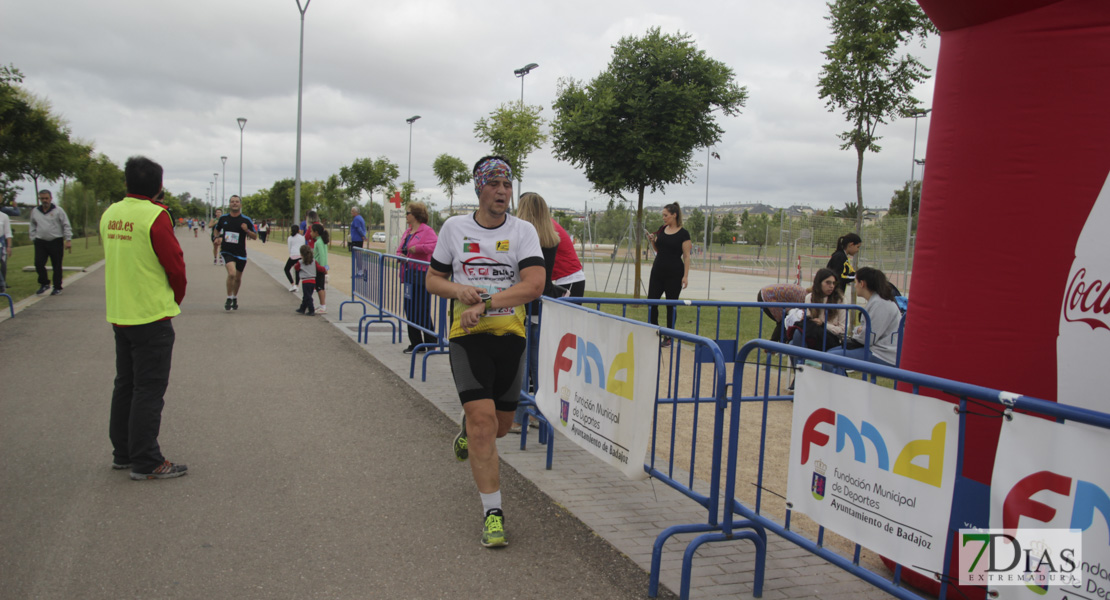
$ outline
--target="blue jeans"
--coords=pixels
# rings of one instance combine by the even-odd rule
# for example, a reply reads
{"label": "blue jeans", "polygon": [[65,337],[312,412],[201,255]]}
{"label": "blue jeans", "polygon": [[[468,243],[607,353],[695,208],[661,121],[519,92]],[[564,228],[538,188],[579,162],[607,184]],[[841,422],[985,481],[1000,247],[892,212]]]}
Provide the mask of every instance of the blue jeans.
{"label": "blue jeans", "polygon": [[[846,349],[842,347],[838,347],[828,350],[830,354],[861,360],[865,360],[868,362],[884,366],[892,367],[895,366],[878,358],[872,354],[869,358],[865,357],[865,348]],[[846,375],[846,370],[827,363],[822,365],[823,370],[829,372]]]}

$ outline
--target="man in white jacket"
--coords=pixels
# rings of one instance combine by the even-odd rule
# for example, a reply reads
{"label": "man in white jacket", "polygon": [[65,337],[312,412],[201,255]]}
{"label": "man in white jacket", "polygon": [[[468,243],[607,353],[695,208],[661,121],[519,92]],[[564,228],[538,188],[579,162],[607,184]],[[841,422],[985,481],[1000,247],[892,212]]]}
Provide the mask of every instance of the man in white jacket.
{"label": "man in white jacket", "polygon": [[50,287],[51,281],[46,272],[46,261],[49,256],[53,272],[53,290],[50,295],[59,295],[62,291],[62,275],[64,250],[71,248],[72,233],[69,220],[63,209],[52,202],[52,193],[48,190],[41,190],[38,194],[39,205],[32,210],[29,223],[30,237],[33,241],[35,253],[34,261],[40,287],[36,292],[37,296],[45,293]]}

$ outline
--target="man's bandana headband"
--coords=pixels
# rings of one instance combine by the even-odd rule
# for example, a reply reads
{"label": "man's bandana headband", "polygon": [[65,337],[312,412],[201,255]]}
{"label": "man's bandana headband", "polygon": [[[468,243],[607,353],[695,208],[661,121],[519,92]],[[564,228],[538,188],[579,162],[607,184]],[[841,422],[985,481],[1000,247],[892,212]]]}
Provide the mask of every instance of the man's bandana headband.
{"label": "man's bandana headband", "polygon": [[477,170],[474,177],[475,190],[476,194],[480,196],[480,192],[483,186],[494,178],[503,177],[511,181],[512,179],[512,174],[510,166],[504,161],[496,159],[491,159],[483,163]]}

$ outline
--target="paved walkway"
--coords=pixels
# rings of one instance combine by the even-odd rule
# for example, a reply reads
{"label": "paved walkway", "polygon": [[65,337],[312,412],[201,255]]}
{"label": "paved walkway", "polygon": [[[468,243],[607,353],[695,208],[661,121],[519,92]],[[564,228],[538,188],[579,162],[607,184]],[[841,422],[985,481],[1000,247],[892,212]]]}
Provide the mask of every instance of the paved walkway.
{"label": "paved walkway", "polygon": [[[315,598],[425,598],[481,596],[492,598],[645,598],[651,546],[660,530],[674,524],[703,522],[703,512],[682,495],[652,480],[632,482],[559,437],[553,471],[544,470],[544,451],[531,436],[529,449],[520,452],[516,435],[500,441],[511,546],[500,552],[485,551],[475,541],[481,509],[466,467],[455,462],[448,452],[460,410],[445,356],[430,357],[428,382],[407,378],[409,361],[386,329],[372,331],[367,345],[356,344],[357,308],[337,319],[350,261],[334,254],[327,317],[295,316],[298,297],[290,293],[283,274],[285,243],[250,243],[252,262],[246,274],[238,313],[223,312],[222,278],[205,245],[183,236],[191,283],[177,327],[176,353],[161,441],[168,458],[190,464],[190,476],[175,481],[133,482],[108,468],[107,409],[113,364],[110,328],[103,321],[103,278],[98,271],[67,283],[65,295],[21,302],[18,318],[0,323],[0,375],[5,392],[0,400],[0,499],[2,503],[0,565],[6,597]],[[763,598],[818,598],[829,600],[890,597],[772,535]],[[748,542],[704,545],[696,557],[692,598],[751,597],[752,555]],[[667,544],[663,565],[663,586],[677,591],[682,550],[689,536]]]}
{"label": "paved walkway", "polygon": [[189,464],[189,476],[173,480],[135,482],[109,467],[108,409],[115,364],[111,330],[105,321],[102,269],[68,282],[62,296],[37,298],[0,325],[0,582],[4,599],[227,598],[644,598],[648,575],[510,467],[503,476],[510,547],[492,551],[480,547],[481,508],[467,465],[457,463],[449,449],[457,425],[324,319],[295,315],[296,297],[259,267],[266,257],[247,268],[238,312],[224,312],[223,269],[214,266],[202,240],[182,237],[191,282],[181,315],[173,320],[178,338],[160,440],[167,458]]}
{"label": "paved walkway", "polygon": [[[519,439],[510,435],[498,445],[501,458],[599,535],[646,570],[650,569],[651,550],[656,537],[667,526],[704,522],[704,510],[667,485],[650,481],[631,481],[560,436],[557,440],[553,470],[545,470],[545,450],[532,434],[527,451],[519,451]],[[825,600],[853,600],[892,597],[773,534],[770,539],[762,599],[771,600],[785,598],[815,598]],[[701,546],[694,562],[691,598],[750,598],[754,561],[750,543],[737,542]],[[427,381],[421,381],[419,363],[415,378],[409,379],[409,357],[400,351],[408,344],[406,337],[394,345],[390,327],[372,328],[364,350],[399,376],[446,415],[457,421],[460,411],[446,356],[429,356]],[[714,299],[752,298],[766,279],[746,275],[713,273],[712,278],[722,290],[713,293]],[[680,586],[682,552],[692,535],[674,537],[665,547],[661,582],[676,592]],[[357,340],[357,323],[362,310],[349,304],[339,321],[339,298],[328,297],[329,319],[353,341]],[[332,255],[329,260],[335,290],[341,290],[349,301],[350,280],[342,280],[341,274],[350,274],[350,261],[346,256]],[[264,248],[274,262],[258,259],[275,278],[285,281],[280,268],[284,263],[284,243],[276,253],[272,243]],[[693,271],[693,284],[705,285],[694,273],[708,280],[708,273]]]}

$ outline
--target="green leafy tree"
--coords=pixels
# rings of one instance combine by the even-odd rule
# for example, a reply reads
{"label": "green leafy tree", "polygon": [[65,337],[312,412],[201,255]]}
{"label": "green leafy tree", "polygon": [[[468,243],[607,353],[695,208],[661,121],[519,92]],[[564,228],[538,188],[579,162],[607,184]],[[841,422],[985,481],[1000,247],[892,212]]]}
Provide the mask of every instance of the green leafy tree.
{"label": "green leafy tree", "polygon": [[553,126],[555,156],[582,169],[596,191],[621,199],[626,191],[637,193],[635,278],[640,279],[644,192],[663,190],[666,185],[689,182],[694,164],[693,151],[717,143],[723,131],[715,119],[716,110],[728,117],[739,113],[747,98],[747,90],[735,83],[732,69],[697,49],[688,34],[664,34],[656,27],[640,38],[626,37],[617,42],[609,67],[588,84],[570,79],[561,80],[559,93],[554,105],[556,116]]}
{"label": "green leafy tree", "polygon": [[0,190],[8,194],[21,188],[15,184],[22,179],[32,179],[37,194],[40,181],[49,182],[76,175],[91,152],[91,147],[71,141],[69,128],[61,117],[53,114],[48,101],[34,96],[19,87],[23,76],[14,66],[0,67]]}
{"label": "green leafy tree", "polygon": [[[903,217],[907,214],[907,210],[909,203],[911,182],[907,181],[902,189],[895,191],[892,196],[888,214]],[[915,218],[918,214],[920,206],[922,183],[919,179],[912,182],[913,188],[913,214]]]}
{"label": "green leafy tree", "polygon": [[624,237],[628,230],[629,210],[622,202],[610,202],[608,207],[594,223],[596,241],[602,243],[615,243]]}
{"label": "green leafy tree", "polygon": [[684,215],[683,225],[689,233],[695,245],[700,244],[704,242],[703,234],[705,230],[705,215],[700,208],[694,208]]}
{"label": "green leafy tree", "polygon": [[440,154],[433,163],[433,171],[440,185],[449,198],[449,214],[453,214],[453,197],[457,188],[470,182],[472,175],[471,169],[459,158],[446,154]]}
{"label": "green leafy tree", "polygon": [[[301,194],[302,210],[315,209],[323,223],[334,223],[336,216],[325,203],[321,192],[324,182],[318,181],[301,181]],[[292,210],[291,207],[289,213],[284,214],[291,214]]]}
{"label": "green leafy tree", "polygon": [[[340,167],[339,176],[351,195],[358,201],[363,193],[367,193],[369,206],[368,217],[373,219],[373,194],[377,190],[388,191],[394,187],[394,182],[399,176],[399,167],[384,156],[380,156],[376,159],[364,158],[357,159],[349,166]],[[371,224],[381,222],[381,220],[372,220]]]}
{"label": "green leafy tree", "polygon": [[770,217],[764,213],[760,215],[749,215],[749,217],[742,225],[742,230],[745,242],[750,245],[757,245],[757,259],[761,256],[762,250],[768,241],[769,225]]}
{"label": "green leafy tree", "polygon": [[733,242],[739,230],[735,214],[730,211],[720,215],[719,228],[720,240],[724,243],[729,243]]}
{"label": "green leafy tree", "polygon": [[[273,212],[277,214],[291,214],[293,209],[294,201],[294,192],[295,182],[293,178],[287,178],[275,182],[271,187],[266,197],[266,204],[260,206],[253,213],[258,214]],[[305,213],[309,210],[302,196],[302,212]],[[305,218],[305,214],[294,216],[298,221]]]}
{"label": "green leafy tree", "polygon": [[58,202],[69,216],[77,236],[86,237],[85,243],[88,248],[88,234],[99,231],[98,225],[100,215],[110,204],[123,198],[126,192],[123,171],[102,153],[95,156],[85,156],[79,171],[77,181],[63,183],[58,194]]}
{"label": "green leafy tree", "polygon": [[818,80],[819,97],[825,100],[829,111],[840,109],[852,128],[839,134],[842,150],[854,149],[857,155],[856,184],[857,195],[856,232],[862,231],[863,204],[862,177],[865,151],[879,152],[877,127],[891,119],[907,116],[919,108],[920,101],[911,95],[914,86],[926,80],[930,71],[914,55],[900,54],[905,45],[916,38],[924,45],[925,37],[938,31],[914,0],[833,0],[827,4],[830,13],[827,17],[834,39],[823,53],[826,59]]}
{"label": "green leafy tree", "polygon": [[859,205],[851,202],[846,202],[844,207],[836,212],[837,216],[843,218],[855,220],[858,223],[862,222],[862,217],[865,211],[861,210]]}
{"label": "green leafy tree", "polygon": [[[186,215],[185,207],[180,196],[174,195],[170,190],[164,190],[164,197],[162,203],[165,204],[175,224],[177,219]],[[187,191],[183,196],[188,197]]]}
{"label": "green leafy tree", "polygon": [[573,236],[572,229],[574,229],[574,219],[569,215],[562,211],[555,211],[552,216],[561,227]]}
{"label": "green leafy tree", "polygon": [[327,180],[315,182],[320,206],[330,222],[348,222],[350,218],[350,209],[357,202],[352,202],[350,195],[341,178],[335,174],[331,174]]}
{"label": "green leafy tree", "polygon": [[369,204],[367,214],[365,218],[370,226],[375,227],[384,223],[384,211],[381,204],[374,204]]}
{"label": "green leafy tree", "polygon": [[540,116],[542,106],[523,105],[519,102],[502,104],[499,108],[477,121],[474,128],[475,135],[478,140],[490,144],[493,154],[502,156],[509,160],[513,168],[513,173],[518,182],[522,181],[527,164],[527,156],[548,140],[542,129],[545,120]]}
{"label": "green leafy tree", "polygon": [[[241,198],[241,211],[254,219],[259,219],[268,214],[289,214],[282,212],[273,210],[270,200],[273,193],[273,188],[270,190],[260,190],[253,194],[248,194]],[[292,202],[291,197],[293,189],[291,185],[289,188],[290,207]],[[291,182],[294,180],[286,180]]]}

